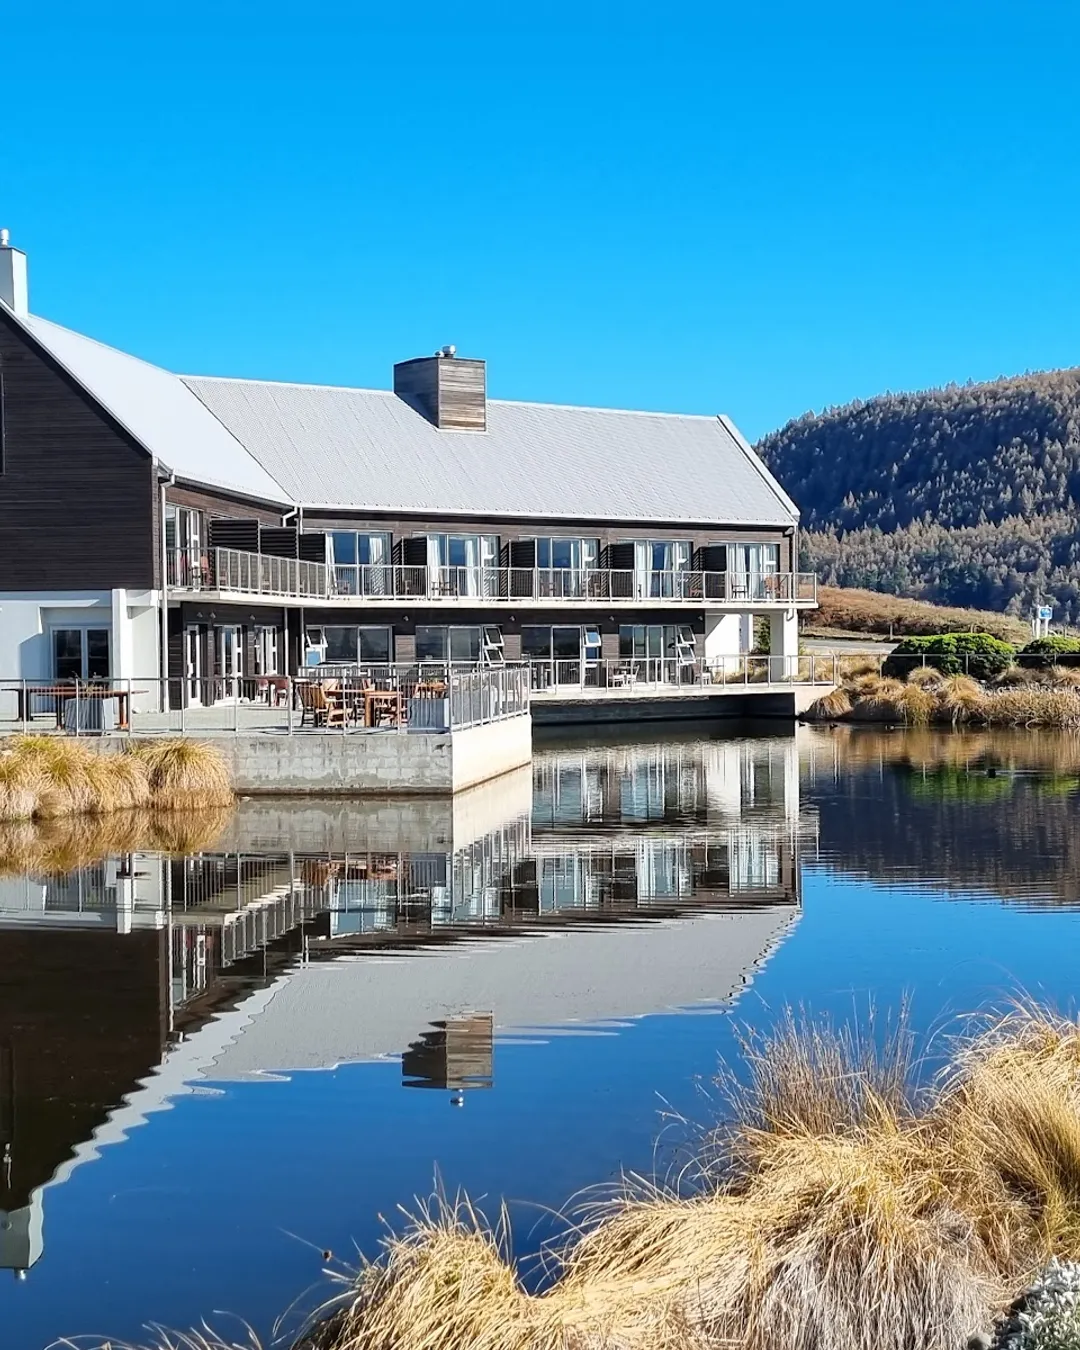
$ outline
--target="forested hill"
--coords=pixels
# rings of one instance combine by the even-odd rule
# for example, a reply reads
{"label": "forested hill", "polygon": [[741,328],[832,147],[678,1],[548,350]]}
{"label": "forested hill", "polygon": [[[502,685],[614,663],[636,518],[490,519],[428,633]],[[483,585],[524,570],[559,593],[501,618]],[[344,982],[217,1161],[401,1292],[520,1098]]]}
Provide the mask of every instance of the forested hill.
{"label": "forested hill", "polygon": [[1080,623],[1080,368],[910,394],[889,394],[796,419],[760,442],[757,449],[802,510],[804,565],[830,584],[864,587],[953,604],[1026,614],[1037,599],[1055,604],[1055,619]]}

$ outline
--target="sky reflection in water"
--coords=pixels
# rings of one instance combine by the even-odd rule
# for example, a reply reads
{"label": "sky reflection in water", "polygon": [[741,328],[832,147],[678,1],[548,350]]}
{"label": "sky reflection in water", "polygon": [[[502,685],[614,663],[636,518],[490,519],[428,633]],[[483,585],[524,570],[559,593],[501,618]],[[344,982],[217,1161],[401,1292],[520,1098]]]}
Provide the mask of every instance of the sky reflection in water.
{"label": "sky reflection in water", "polygon": [[800,731],[798,735],[667,737],[641,744],[600,735],[541,747],[531,769],[449,803],[369,804],[244,803],[212,851],[189,859],[125,854],[65,878],[0,879],[0,1177],[0,1264],[26,1275],[0,1286],[3,1345],[34,1350],[60,1335],[91,1332],[131,1337],[149,1320],[185,1326],[228,1309],[262,1330],[319,1275],[324,1247],[351,1261],[357,1246],[372,1253],[386,1218],[434,1183],[512,1205],[518,1249],[529,1253],[553,1228],[545,1209],[619,1173],[677,1166],[687,1135],[670,1117],[707,1123],[716,1057],[735,1058],[732,1019],[761,1024],[788,1000],[846,1016],[912,999],[915,1025],[925,1031],[1021,987],[1067,1005],[1073,992],[1080,844],[1074,843],[1080,746],[1070,737]]}

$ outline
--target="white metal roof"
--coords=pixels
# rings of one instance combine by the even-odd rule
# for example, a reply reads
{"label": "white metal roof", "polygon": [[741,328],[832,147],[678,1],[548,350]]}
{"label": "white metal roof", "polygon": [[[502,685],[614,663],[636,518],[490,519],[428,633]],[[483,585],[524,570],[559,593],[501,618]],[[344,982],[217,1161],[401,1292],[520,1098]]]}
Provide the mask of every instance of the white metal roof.
{"label": "white metal roof", "polygon": [[41,318],[32,315],[20,320],[35,338],[154,458],[182,479],[250,497],[291,506],[292,500],[247,450],[174,374]]}
{"label": "white metal roof", "polygon": [[186,481],[277,504],[394,512],[589,519],[640,522],[789,526],[798,517],[795,507],[727,418],[641,412],[489,400],[487,432],[440,431],[392,392],[204,377],[182,377],[34,315],[14,318],[161,464]]}
{"label": "white metal roof", "polygon": [[719,1011],[738,998],[800,918],[800,911],[790,904],[766,904],[736,912],[706,913],[644,923],[531,931],[514,939],[502,936],[392,955],[369,954],[296,968],[275,985],[273,996],[222,1045],[205,1076],[216,1081],[291,1070],[326,1068],[398,1055],[435,1021],[469,1012],[491,1012],[497,1034],[588,1032],[600,1023],[687,1010]]}
{"label": "white metal roof", "polygon": [[296,500],[310,506],[339,506],[357,509],[508,516],[577,517],[603,520],[791,525],[796,511],[744,441],[720,418],[488,400],[487,432],[440,430],[392,392],[186,376],[184,382]]}

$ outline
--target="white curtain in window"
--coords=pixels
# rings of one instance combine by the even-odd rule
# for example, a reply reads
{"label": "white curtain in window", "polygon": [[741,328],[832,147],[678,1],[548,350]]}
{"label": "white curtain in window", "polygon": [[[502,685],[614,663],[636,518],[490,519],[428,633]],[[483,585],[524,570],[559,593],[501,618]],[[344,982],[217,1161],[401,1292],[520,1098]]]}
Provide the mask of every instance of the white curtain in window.
{"label": "white curtain in window", "polygon": [[368,584],[365,593],[375,595],[389,595],[389,577],[386,567],[388,561],[387,536],[382,533],[369,536],[368,548],[370,564],[367,573]]}
{"label": "white curtain in window", "polygon": [[636,541],[634,547],[634,592],[635,598],[647,598],[650,594],[650,584],[652,569],[652,544],[648,541]]}
{"label": "white curtain in window", "polygon": [[445,536],[429,535],[427,539],[427,558],[428,588],[430,593],[437,594],[441,593],[441,584],[442,580],[441,571],[445,556]]}

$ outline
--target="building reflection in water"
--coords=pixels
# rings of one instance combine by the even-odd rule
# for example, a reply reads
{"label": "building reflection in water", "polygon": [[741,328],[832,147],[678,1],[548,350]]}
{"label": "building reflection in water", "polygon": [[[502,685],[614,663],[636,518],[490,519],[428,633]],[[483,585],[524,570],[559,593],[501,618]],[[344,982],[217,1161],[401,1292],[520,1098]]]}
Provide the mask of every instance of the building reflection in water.
{"label": "building reflection in water", "polygon": [[402,1055],[402,1081],[404,1087],[450,1090],[454,1104],[463,1104],[465,1090],[491,1088],[493,1084],[494,1017],[490,1012],[469,1014],[439,1021],[428,1028]]}
{"label": "building reflection in water", "polygon": [[[0,878],[0,1266],[24,1273],[42,1255],[42,1190],[143,1120],[212,1063],[218,1072],[232,1053],[238,1073],[308,1065],[286,1057],[325,1052],[325,1063],[401,1054],[403,1085],[443,1089],[458,1103],[468,1089],[492,1086],[497,1027],[659,1012],[686,999],[736,996],[748,973],[788,930],[799,903],[799,850],[814,833],[814,821],[801,812],[794,738],[610,746],[541,752],[530,770],[488,792],[399,811],[388,821],[382,808],[245,804],[237,818],[235,849],[180,858],[132,853],[59,877]],[[420,947],[429,955],[402,979],[396,962],[371,964],[363,981],[342,982],[325,1002],[384,979],[394,980],[361,1011],[346,1008],[325,1027],[296,1025],[286,998],[292,975],[331,960]],[[680,924],[714,911],[745,927],[725,930],[721,953],[694,973],[692,944],[677,945]],[[437,962],[445,945],[482,939],[469,974],[478,999],[438,982],[461,963]],[[599,933],[593,946],[497,941],[551,927]],[[274,1016],[281,1063],[272,1066],[257,1040]],[[245,1030],[222,1055],[230,1014],[242,1007]],[[293,847],[277,853],[254,844],[287,834]],[[356,1029],[348,1045],[329,1045],[340,1024]],[[306,1040],[287,1051],[279,1049],[291,1033]]]}

